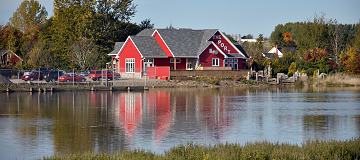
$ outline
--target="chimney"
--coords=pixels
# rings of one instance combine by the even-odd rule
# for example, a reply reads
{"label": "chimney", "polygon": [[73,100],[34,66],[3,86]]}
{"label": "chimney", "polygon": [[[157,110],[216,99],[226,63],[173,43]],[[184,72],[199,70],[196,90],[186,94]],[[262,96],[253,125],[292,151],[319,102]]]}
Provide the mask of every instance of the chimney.
{"label": "chimney", "polygon": [[276,55],[278,55],[278,45],[276,45]]}

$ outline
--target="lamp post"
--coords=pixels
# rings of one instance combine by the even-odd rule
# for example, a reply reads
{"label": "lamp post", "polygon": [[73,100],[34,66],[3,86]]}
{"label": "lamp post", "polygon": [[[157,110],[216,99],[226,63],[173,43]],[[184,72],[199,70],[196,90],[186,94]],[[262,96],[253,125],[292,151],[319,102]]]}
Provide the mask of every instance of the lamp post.
{"label": "lamp post", "polygon": [[107,62],[106,65],[106,78],[104,79],[106,79],[105,83],[106,81],[106,86],[108,86],[108,76],[107,75],[108,71],[107,73],[108,69],[109,62]]}

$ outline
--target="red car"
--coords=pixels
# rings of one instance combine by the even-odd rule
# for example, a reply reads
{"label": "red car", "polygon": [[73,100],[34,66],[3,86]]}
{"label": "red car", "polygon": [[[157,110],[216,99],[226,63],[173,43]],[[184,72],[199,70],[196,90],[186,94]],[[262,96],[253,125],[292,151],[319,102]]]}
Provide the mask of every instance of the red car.
{"label": "red car", "polygon": [[21,79],[25,81],[29,80],[32,81],[36,79],[37,81],[37,79],[42,80],[44,75],[43,72],[36,71],[32,71],[31,73],[27,75],[23,75]]}
{"label": "red car", "polygon": [[115,78],[114,79],[118,79],[120,78],[120,74],[115,72],[115,73],[113,76],[113,72],[110,70],[91,70],[89,75],[89,79],[90,78],[94,81],[98,80],[101,81],[102,79],[102,77],[106,77],[107,74],[107,78],[111,80],[114,78],[113,77]]}
{"label": "red car", "polygon": [[70,74],[68,74],[65,76],[60,76],[59,78],[59,82],[63,82],[78,81],[84,82],[87,80],[83,77],[80,77],[76,74],[68,73]]}

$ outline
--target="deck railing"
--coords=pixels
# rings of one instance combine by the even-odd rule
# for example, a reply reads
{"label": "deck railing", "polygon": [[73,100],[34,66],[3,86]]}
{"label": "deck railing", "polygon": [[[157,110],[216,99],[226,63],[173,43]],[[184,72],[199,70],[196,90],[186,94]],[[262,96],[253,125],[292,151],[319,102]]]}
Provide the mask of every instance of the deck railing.
{"label": "deck railing", "polygon": [[198,77],[223,78],[243,77],[246,77],[248,73],[251,70],[170,70],[170,76],[171,78],[176,77]]}

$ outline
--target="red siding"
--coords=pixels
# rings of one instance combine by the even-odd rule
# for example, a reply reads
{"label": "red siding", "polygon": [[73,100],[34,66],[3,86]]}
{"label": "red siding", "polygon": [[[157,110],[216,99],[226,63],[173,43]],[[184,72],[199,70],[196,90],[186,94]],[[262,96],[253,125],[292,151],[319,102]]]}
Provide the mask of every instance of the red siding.
{"label": "red siding", "polygon": [[154,36],[155,40],[156,39],[160,46],[168,57],[173,57],[172,53],[171,52],[168,47],[167,47],[165,43],[160,36],[158,32],[156,32]]}
{"label": "red siding", "polygon": [[119,58],[120,72],[126,72],[125,67],[126,58],[135,58],[135,72],[141,72],[142,64],[141,58],[142,59],[140,52],[136,49],[136,48],[134,44],[130,38],[127,44],[126,44],[124,48],[119,54]]}
{"label": "red siding", "polygon": [[212,45],[208,45],[210,46],[208,47],[201,53],[199,57],[199,61],[201,65],[201,67],[213,67],[212,64],[212,59],[215,58],[219,58],[219,66],[217,67],[223,67],[224,65],[224,55],[219,52],[217,55],[215,55],[211,53],[209,53],[209,49],[216,50],[216,47],[215,46],[211,44]]}
{"label": "red siding", "polygon": [[[170,63],[170,59],[173,59],[171,58],[157,58],[159,59],[154,59],[154,65],[157,66],[169,66],[171,70],[174,70],[174,63]],[[176,63],[176,70],[186,70],[186,58],[178,58],[176,59],[180,59],[180,63]]]}
{"label": "red siding", "polygon": [[216,32],[209,40],[209,41],[213,41],[224,53],[229,54],[229,50],[230,52],[231,53],[238,53],[238,52],[230,43],[232,42],[230,42],[225,38],[218,32]]}
{"label": "red siding", "polygon": [[17,57],[18,56],[13,55],[8,59],[11,61],[16,63],[21,61],[22,60]]}
{"label": "red siding", "polygon": [[147,67],[147,76],[149,76],[149,79],[154,79],[156,77],[168,77],[166,78],[170,77],[170,70],[168,66],[164,67],[160,67],[154,66],[156,67]]}

